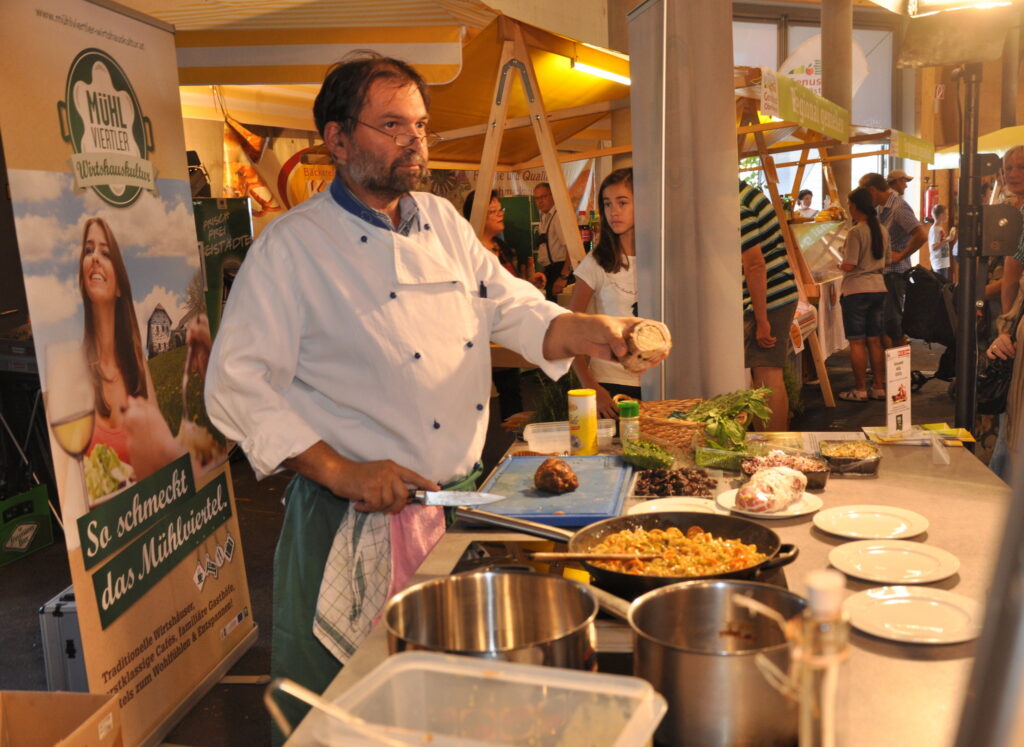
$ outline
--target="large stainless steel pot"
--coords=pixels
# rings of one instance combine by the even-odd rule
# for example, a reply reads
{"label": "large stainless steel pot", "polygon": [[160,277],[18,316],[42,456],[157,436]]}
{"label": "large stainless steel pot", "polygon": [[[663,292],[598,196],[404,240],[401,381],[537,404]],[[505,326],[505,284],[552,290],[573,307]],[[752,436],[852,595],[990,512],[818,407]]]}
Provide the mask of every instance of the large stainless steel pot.
{"label": "large stainless steel pot", "polygon": [[581,669],[596,669],[594,620],[598,611],[597,601],[585,585],[564,578],[533,573],[488,571],[449,576],[410,587],[392,598],[386,608],[384,617],[391,653],[407,650],[427,650],[509,661]]}
{"label": "large stainless steel pot", "polygon": [[759,582],[725,580],[684,582],[652,591],[636,599],[629,608],[628,619],[634,633],[634,674],[648,680],[668,701],[669,709],[656,734],[657,743],[676,745],[796,745],[798,734],[798,708],[768,684],[754,662],[760,652],[785,672],[789,665],[789,646],[776,622],[731,603],[733,594],[747,595],[771,607],[788,619],[803,612],[806,600],[784,589]]}

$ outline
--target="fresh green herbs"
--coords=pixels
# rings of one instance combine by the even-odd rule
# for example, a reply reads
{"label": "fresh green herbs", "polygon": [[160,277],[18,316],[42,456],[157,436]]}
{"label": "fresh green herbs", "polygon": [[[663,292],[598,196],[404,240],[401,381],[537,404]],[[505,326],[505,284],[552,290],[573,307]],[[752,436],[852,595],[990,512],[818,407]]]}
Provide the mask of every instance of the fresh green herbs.
{"label": "fresh green herbs", "polygon": [[[772,390],[763,387],[758,389],[742,390],[722,395],[703,401],[690,410],[685,412],[677,411],[670,414],[669,418],[679,419],[705,423],[705,433],[708,446],[715,449],[730,451],[741,451],[744,447],[746,425],[752,417],[767,419],[772,415],[766,401]],[[747,416],[742,424],[737,420],[744,412]]]}
{"label": "fresh green herbs", "polygon": [[663,447],[648,441],[639,440],[635,441],[628,441],[623,448],[623,460],[641,469],[667,469],[673,466],[675,459],[673,454]]}

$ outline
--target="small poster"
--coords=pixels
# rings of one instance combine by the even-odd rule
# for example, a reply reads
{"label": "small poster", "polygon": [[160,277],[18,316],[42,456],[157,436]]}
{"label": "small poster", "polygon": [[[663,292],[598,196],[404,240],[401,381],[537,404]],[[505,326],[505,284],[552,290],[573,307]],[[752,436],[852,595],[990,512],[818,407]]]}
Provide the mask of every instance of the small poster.
{"label": "small poster", "polygon": [[215,337],[227,298],[236,275],[253,239],[252,217],[249,198],[193,198],[193,209],[203,265],[205,301],[211,336]]}
{"label": "small poster", "polygon": [[887,429],[889,433],[902,433],[908,431],[911,427],[911,396],[910,391],[911,369],[911,349],[909,345],[886,350],[886,381]]}

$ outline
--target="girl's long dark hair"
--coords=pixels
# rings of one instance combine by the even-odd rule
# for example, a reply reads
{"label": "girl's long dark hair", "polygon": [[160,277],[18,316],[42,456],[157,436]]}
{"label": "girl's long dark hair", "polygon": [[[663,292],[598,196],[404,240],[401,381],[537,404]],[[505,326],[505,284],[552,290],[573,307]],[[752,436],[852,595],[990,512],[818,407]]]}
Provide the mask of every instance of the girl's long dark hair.
{"label": "girl's long dark hair", "polygon": [[598,245],[592,250],[598,264],[608,273],[614,273],[629,266],[629,257],[624,254],[619,236],[612,230],[607,218],[603,201],[603,196],[606,188],[613,185],[623,183],[627,185],[631,193],[633,192],[633,168],[622,168],[612,172],[602,181],[598,195],[598,201],[601,229]]}
{"label": "girl's long dark hair", "polygon": [[116,358],[128,396],[147,397],[146,366],[142,351],[141,339],[127,271],[118,245],[109,225],[103,218],[95,217],[86,221],[83,230],[82,246],[80,257],[79,285],[84,307],[84,345],[88,362],[93,375],[97,410],[103,418],[110,416],[110,405],[105,400],[102,393],[102,377],[98,363],[95,325],[92,303],[86,291],[84,265],[86,238],[91,226],[96,225],[104,232],[107,241],[117,287],[120,292],[115,301],[115,325],[114,330]]}
{"label": "girl's long dark hair", "polygon": [[881,225],[878,219],[870,191],[865,187],[858,187],[848,194],[848,201],[856,207],[866,218],[870,230],[872,255],[876,259],[881,259],[884,255],[885,248]]}

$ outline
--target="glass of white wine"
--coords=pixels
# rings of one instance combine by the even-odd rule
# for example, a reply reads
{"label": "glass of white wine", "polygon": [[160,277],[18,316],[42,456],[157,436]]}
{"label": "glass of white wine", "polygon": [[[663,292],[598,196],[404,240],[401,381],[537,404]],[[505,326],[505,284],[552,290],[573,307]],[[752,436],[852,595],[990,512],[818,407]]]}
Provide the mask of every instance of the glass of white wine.
{"label": "glass of white wine", "polygon": [[81,342],[65,341],[47,346],[46,367],[45,375],[47,387],[45,405],[48,420],[55,440],[66,453],[78,462],[78,472],[81,478],[82,498],[85,504],[90,505],[84,472],[83,457],[92,439],[95,420],[95,394],[93,381]]}

